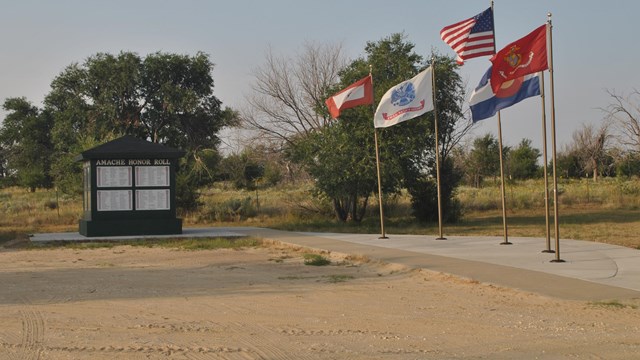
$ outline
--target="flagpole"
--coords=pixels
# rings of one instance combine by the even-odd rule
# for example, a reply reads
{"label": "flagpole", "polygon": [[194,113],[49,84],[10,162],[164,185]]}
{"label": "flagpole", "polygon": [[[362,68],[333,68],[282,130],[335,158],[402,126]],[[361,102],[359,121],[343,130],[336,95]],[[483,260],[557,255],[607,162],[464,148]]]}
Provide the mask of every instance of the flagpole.
{"label": "flagpole", "polygon": [[565,261],[560,258],[559,215],[559,211],[557,179],[556,152],[556,127],[555,123],[554,82],[553,55],[552,32],[552,23],[551,18],[552,14],[548,12],[548,19],[547,23],[549,44],[549,70],[550,78],[551,112],[552,140],[553,175],[553,179],[554,191],[553,195],[554,199],[554,220],[555,230],[556,252],[556,258],[550,262],[553,262],[561,263]]}
{"label": "flagpole", "polygon": [[[509,245],[513,244],[508,240],[508,228],[507,224],[506,203],[505,176],[504,175],[503,153],[502,138],[501,114],[498,110],[497,115],[498,131],[499,153],[501,183],[501,185],[502,217],[503,215],[503,242],[500,243],[500,245]],[[494,20],[494,30],[493,34],[494,50],[494,54],[496,54],[495,27],[494,4],[493,0],[491,0],[491,7],[492,13]]]}
{"label": "flagpole", "polygon": [[378,183],[379,205],[380,217],[381,231],[381,235],[378,239],[388,239],[385,233],[384,222],[383,202],[382,199],[382,190],[381,183],[380,166],[378,144],[377,128],[374,127],[374,135],[375,147],[376,161],[377,173]]}
{"label": "flagpole", "polygon": [[432,54],[431,64],[432,72],[432,92],[433,108],[435,128],[435,144],[436,166],[437,186],[438,208],[438,215],[439,237],[434,240],[447,240],[443,235],[442,212],[441,192],[440,179],[440,159],[439,152],[440,154],[439,142],[438,119],[436,101],[436,92],[435,69],[435,60]]}
{"label": "flagpole", "polygon": [[[382,195],[381,176],[380,168],[379,151],[377,129],[374,124],[374,137],[375,149],[376,161],[377,175],[378,185],[379,205],[380,219],[381,231],[381,235],[378,239],[388,239],[385,232],[384,223],[384,216]],[[375,95],[373,91],[372,65],[369,65],[370,71],[369,76],[371,77],[372,87],[372,93]],[[374,106],[375,102],[372,102],[371,108],[374,115],[375,113]]]}
{"label": "flagpole", "polygon": [[500,165],[501,187],[502,210],[503,220],[503,225],[504,241],[499,244],[502,245],[509,245],[513,244],[508,240],[507,224],[506,203],[505,178],[504,174],[503,153],[502,137],[501,120],[501,115],[499,110],[497,114],[498,128],[499,156]]}
{"label": "flagpole", "polygon": [[547,138],[545,96],[544,73],[540,71],[539,75],[541,99],[542,115],[542,128],[543,150],[543,167],[544,185],[545,193],[544,197],[545,201],[545,213],[546,235],[546,249],[541,252],[545,253],[555,253],[555,251],[551,249],[550,230],[549,194],[549,186],[547,166],[548,157],[547,154]]}

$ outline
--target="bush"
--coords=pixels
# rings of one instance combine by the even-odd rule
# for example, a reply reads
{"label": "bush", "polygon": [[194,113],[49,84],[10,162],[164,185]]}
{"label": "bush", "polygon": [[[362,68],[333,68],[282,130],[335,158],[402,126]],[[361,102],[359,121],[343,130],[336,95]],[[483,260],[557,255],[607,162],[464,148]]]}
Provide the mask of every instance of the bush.
{"label": "bush", "polygon": [[304,263],[305,265],[318,266],[323,266],[331,264],[330,260],[318,254],[304,254]]}
{"label": "bush", "polygon": [[[438,221],[438,200],[436,179],[432,177],[423,176],[407,182],[407,189],[411,196],[411,204],[413,212],[413,216],[419,221],[424,222]],[[462,217],[462,207],[459,201],[455,198],[456,194],[456,188],[461,179],[461,174],[454,167],[452,161],[444,161],[441,171],[441,199],[443,222],[452,223],[459,221]]]}
{"label": "bush", "polygon": [[247,218],[256,216],[257,212],[250,196],[243,199],[231,199],[218,204],[210,204],[203,210],[198,220],[213,221],[240,221]]}
{"label": "bush", "polygon": [[45,201],[43,206],[44,208],[45,209],[54,210],[58,208],[58,202],[54,200],[48,200],[46,201]]}
{"label": "bush", "polygon": [[197,184],[197,179],[189,174],[184,169],[182,169],[176,173],[176,188],[175,190],[177,207],[184,210],[194,210],[201,204],[199,200],[200,195]]}

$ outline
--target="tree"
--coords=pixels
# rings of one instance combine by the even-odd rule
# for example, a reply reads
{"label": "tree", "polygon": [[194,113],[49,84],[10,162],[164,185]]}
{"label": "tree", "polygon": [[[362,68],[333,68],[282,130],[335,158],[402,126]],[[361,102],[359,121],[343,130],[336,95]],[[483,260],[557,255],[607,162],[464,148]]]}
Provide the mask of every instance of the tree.
{"label": "tree", "polygon": [[2,187],[2,185],[6,185],[8,175],[7,166],[7,152],[4,148],[0,141],[0,187]]}
{"label": "tree", "polygon": [[564,150],[558,153],[556,157],[556,163],[558,174],[559,176],[563,176],[566,178],[580,178],[582,171],[581,162],[576,150],[575,150],[573,146],[566,145]]}
{"label": "tree", "polygon": [[294,58],[278,57],[270,47],[265,56],[265,64],[254,71],[255,82],[252,95],[247,97],[248,107],[242,110],[241,117],[243,126],[256,132],[260,138],[268,143],[288,144],[326,126],[331,120],[324,108],[327,90],[338,82],[338,72],[345,67],[346,62],[341,44],[327,44],[305,43],[301,52]]}
{"label": "tree", "polygon": [[611,97],[613,102],[602,110],[606,113],[606,118],[618,129],[617,140],[624,146],[635,152],[640,152],[640,106],[638,105],[640,98],[640,92],[636,89],[627,96],[608,90],[607,92]]}
{"label": "tree", "polygon": [[[219,143],[218,133],[223,127],[234,124],[237,116],[233,110],[221,108],[221,102],[213,94],[213,80],[211,76],[213,65],[206,54],[198,53],[194,56],[159,53],[154,53],[143,58],[132,52],[123,52],[118,55],[100,53],[90,57],[82,64],[71,64],[52,81],[50,93],[45,98],[45,108],[52,114],[54,121],[52,137],[56,153],[53,172],[57,183],[70,185],[78,183],[75,179],[67,182],[69,174],[79,173],[77,164],[72,161],[73,157],[90,146],[124,134],[128,134],[185,150],[187,154],[178,177],[187,177],[179,180],[191,189],[211,181],[210,165],[217,157],[212,155]],[[182,204],[191,207],[196,203]]]}
{"label": "tree", "polygon": [[[459,145],[461,139],[473,128],[473,123],[467,120],[462,111],[462,107],[465,100],[465,90],[460,76],[457,72],[458,66],[453,58],[432,54],[431,65],[435,68],[434,75],[436,79],[435,94],[437,106],[438,136],[439,149],[431,148],[422,148],[422,159],[413,163],[405,174],[405,185],[411,196],[412,207],[414,216],[421,221],[433,221],[437,219],[438,210],[436,159],[434,152],[439,151],[440,169],[440,182],[441,202],[444,220],[450,222],[457,221],[461,216],[461,209],[455,198],[455,191],[462,178],[462,174],[455,165],[450,153]],[[435,112],[429,112],[426,116],[428,123],[428,132],[433,132],[431,137],[435,139]]]}
{"label": "tree", "polygon": [[[498,140],[491,134],[487,134],[482,137],[476,138],[473,142],[472,148],[468,157],[467,168],[471,178],[475,187],[480,187],[485,176],[491,176],[495,177],[499,176],[500,171],[499,164],[500,166],[499,155],[500,157]],[[503,155],[507,152],[503,149]]]}
{"label": "tree", "polygon": [[318,197],[327,197],[333,205],[336,218],[342,221],[361,221],[365,214],[369,200],[376,187],[376,174],[373,141],[373,131],[370,121],[363,121],[367,118],[352,116],[347,119],[343,119],[319,131],[313,132],[288,149],[288,155],[293,161],[303,164],[305,169],[315,181],[315,192]]}
{"label": "tree", "polygon": [[585,174],[591,173],[594,181],[597,181],[598,177],[605,169],[608,158],[607,154],[608,148],[608,141],[610,137],[608,129],[608,124],[604,123],[597,131],[592,125],[583,125],[581,129],[574,131],[573,136],[573,148],[580,161],[582,169]]}
{"label": "tree", "polygon": [[[372,107],[362,106],[344,111],[339,119],[309,134],[300,134],[292,139],[288,148],[288,154],[295,162],[303,164],[305,169],[314,179],[318,196],[327,197],[332,202],[336,216],[340,220],[361,221],[366,212],[370,197],[377,191],[377,185],[374,140],[374,130],[372,124]],[[367,58],[358,58],[352,62],[339,73],[341,82],[325,90],[322,100],[367,75],[371,63],[376,93],[374,98],[379,99],[388,88],[415,75],[420,68],[421,57],[413,51],[414,45],[405,42],[403,34],[395,34],[378,42],[368,42],[365,48]],[[417,124],[413,121],[407,126],[397,126],[379,132],[381,162],[383,163],[382,180],[383,193],[387,194],[399,191],[403,181],[402,163],[410,164],[409,157],[418,152],[417,141],[405,141],[400,145],[401,139],[415,138],[418,133],[422,140],[420,146],[433,145],[428,139],[429,133],[416,128]],[[327,111],[323,105],[321,109],[323,116],[328,117]]]}
{"label": "tree", "polygon": [[253,190],[257,188],[257,181],[264,175],[265,169],[264,164],[259,161],[254,157],[254,153],[251,149],[247,148],[239,154],[231,154],[224,158],[221,163],[221,174],[223,178],[231,181],[237,189],[244,189]]}
{"label": "tree", "polygon": [[514,149],[510,151],[508,160],[510,173],[511,177],[515,179],[527,179],[535,177],[537,175],[540,168],[537,163],[541,153],[538,149],[531,147],[531,140],[527,139],[522,139],[519,145]]}
{"label": "tree", "polygon": [[50,136],[52,120],[47,112],[42,112],[24,98],[8,98],[3,105],[3,110],[10,112],[5,118],[0,131],[0,145],[6,164],[2,165],[4,171],[15,177],[18,185],[26,187],[33,191],[39,187],[51,188],[52,180],[50,175],[51,155],[53,148]]}
{"label": "tree", "polygon": [[613,156],[615,160],[615,175],[624,177],[639,176],[640,174],[640,153],[627,151],[624,151],[620,149],[615,149],[617,154]]}
{"label": "tree", "polygon": [[[332,201],[337,219],[343,220],[361,221],[364,215],[371,196],[377,192],[376,166],[371,107],[362,106],[343,111],[340,119],[305,136],[296,136],[288,150],[291,158],[302,164],[314,179],[318,195],[327,197]],[[383,194],[397,193],[403,187],[409,189],[415,205],[413,214],[424,220],[433,219],[437,213],[435,193],[421,191],[426,186],[433,187],[435,175],[434,116],[430,113],[401,124],[378,130]],[[379,99],[387,89],[412,77],[426,67],[421,56],[414,52],[414,45],[405,41],[403,34],[393,34],[377,42],[368,42],[365,48],[366,58],[355,59],[340,74],[341,82],[326,93],[326,97],[362,78],[368,73],[370,63],[376,91],[374,98]],[[439,117],[444,133],[440,136],[444,143],[452,143],[451,132],[457,120],[462,118],[460,109],[455,106],[461,102],[459,93],[453,93],[461,87],[451,59],[439,57],[435,60],[436,72],[440,74],[436,79],[442,92],[437,93],[439,101],[445,104],[439,111]],[[445,177],[451,180],[447,185],[446,200],[451,199],[456,183],[455,177]],[[443,171],[453,168],[444,166]]]}

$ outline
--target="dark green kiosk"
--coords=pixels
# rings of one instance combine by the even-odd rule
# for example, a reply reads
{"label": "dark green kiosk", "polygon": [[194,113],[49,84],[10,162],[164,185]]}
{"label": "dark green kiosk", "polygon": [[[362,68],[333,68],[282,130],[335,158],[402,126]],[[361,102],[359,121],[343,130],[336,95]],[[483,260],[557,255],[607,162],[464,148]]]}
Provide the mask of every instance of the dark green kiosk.
{"label": "dark green kiosk", "polygon": [[182,233],[182,219],[176,218],[175,190],[176,186],[175,175],[178,159],[185,155],[182,151],[129,136],[125,136],[80,153],[75,160],[83,162],[83,216],[79,223],[79,233],[87,237],[139,235],[165,235]]}

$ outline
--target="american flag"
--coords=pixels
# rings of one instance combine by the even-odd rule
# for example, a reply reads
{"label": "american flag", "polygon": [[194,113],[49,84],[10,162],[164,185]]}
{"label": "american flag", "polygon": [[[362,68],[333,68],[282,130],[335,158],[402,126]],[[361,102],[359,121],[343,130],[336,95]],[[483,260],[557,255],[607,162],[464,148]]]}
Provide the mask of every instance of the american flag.
{"label": "american flag", "polygon": [[473,17],[443,28],[440,33],[442,40],[454,49],[457,54],[457,60],[459,64],[463,64],[464,60],[477,57],[495,54],[493,11],[489,7],[488,9]]}

